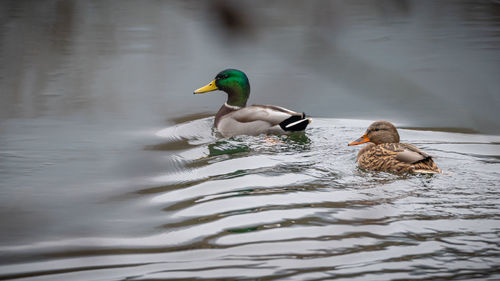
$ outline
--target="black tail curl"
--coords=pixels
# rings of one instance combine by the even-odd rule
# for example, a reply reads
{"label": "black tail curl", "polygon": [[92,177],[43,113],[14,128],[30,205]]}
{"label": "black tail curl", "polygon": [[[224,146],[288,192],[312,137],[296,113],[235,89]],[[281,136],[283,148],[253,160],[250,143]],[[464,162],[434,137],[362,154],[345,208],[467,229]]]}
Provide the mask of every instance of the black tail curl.
{"label": "black tail curl", "polygon": [[306,114],[302,112],[302,115],[295,115],[288,118],[280,123],[279,124],[281,128],[285,131],[301,131],[305,130],[309,123],[309,119],[306,119]]}

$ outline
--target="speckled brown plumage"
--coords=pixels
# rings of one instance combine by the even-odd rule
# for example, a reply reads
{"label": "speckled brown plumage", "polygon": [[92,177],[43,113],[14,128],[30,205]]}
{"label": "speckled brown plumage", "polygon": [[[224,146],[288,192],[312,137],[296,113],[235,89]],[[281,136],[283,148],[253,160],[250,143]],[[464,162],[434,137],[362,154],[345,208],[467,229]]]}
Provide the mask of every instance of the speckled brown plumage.
{"label": "speckled brown plumage", "polygon": [[398,159],[398,154],[405,152],[411,147],[413,151],[419,151],[418,149],[408,144],[402,143],[386,143],[377,145],[370,143],[363,148],[358,154],[357,159],[358,167],[369,170],[391,172],[401,174],[399,173],[428,172],[435,172],[440,173],[439,169],[430,156],[424,157],[420,160],[413,163],[409,163]]}
{"label": "speckled brown plumage", "polygon": [[368,142],[371,142],[360,150],[357,157],[357,162],[359,167],[367,170],[391,172],[396,174],[409,173],[441,173],[441,171],[434,162],[431,156],[411,144],[399,143],[399,135],[396,129],[390,122],[382,121],[377,121],[371,125],[363,136],[359,139],[350,143],[349,145],[355,145]]}

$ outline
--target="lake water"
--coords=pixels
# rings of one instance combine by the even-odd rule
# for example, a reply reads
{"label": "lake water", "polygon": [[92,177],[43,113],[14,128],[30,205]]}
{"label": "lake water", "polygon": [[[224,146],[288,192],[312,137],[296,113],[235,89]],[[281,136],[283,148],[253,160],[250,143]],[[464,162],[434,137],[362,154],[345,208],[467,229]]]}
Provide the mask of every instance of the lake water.
{"label": "lake water", "polygon": [[[500,3],[493,1],[272,1],[1,1],[0,10],[0,280],[163,280],[167,279],[324,280],[496,280],[500,278],[500,115]],[[219,138],[212,126],[214,113],[226,99],[220,92],[194,96],[191,91],[209,82],[218,71],[230,66],[247,72],[252,86],[251,103],[276,104],[308,113],[314,120],[305,133],[288,136]],[[433,156],[444,174],[399,176],[358,170],[354,161],[360,147],[347,147],[347,143],[359,137],[373,120],[387,119],[398,125],[402,141],[417,145]]]}

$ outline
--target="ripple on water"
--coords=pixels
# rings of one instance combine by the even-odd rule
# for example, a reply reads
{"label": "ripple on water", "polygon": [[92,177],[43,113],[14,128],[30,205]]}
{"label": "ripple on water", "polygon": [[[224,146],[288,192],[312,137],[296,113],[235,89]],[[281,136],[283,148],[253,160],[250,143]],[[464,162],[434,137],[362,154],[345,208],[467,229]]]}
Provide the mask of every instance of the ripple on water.
{"label": "ripple on water", "polygon": [[98,237],[40,243],[35,245],[4,247],[1,251],[19,255],[44,256],[44,260],[33,258],[33,262],[3,266],[1,278],[29,276],[48,276],[53,280],[73,277],[83,279],[93,276],[135,280],[186,278],[254,278],[302,280],[307,279],[385,280],[392,279],[481,279],[498,277],[500,224],[499,219],[499,137],[446,132],[401,130],[403,140],[417,144],[436,157],[437,164],[448,173],[441,175],[397,175],[362,171],[355,167],[355,157],[359,148],[347,147],[347,143],[361,134],[370,122],[334,119],[315,119],[307,133],[288,136],[218,138],[212,129],[212,118],[187,120],[158,132],[159,143],[145,148],[165,155],[165,161],[176,162],[175,169],[148,178],[148,186],[135,191],[136,196],[126,200],[141,201],[159,223],[147,237],[129,237],[125,234],[109,238]]}

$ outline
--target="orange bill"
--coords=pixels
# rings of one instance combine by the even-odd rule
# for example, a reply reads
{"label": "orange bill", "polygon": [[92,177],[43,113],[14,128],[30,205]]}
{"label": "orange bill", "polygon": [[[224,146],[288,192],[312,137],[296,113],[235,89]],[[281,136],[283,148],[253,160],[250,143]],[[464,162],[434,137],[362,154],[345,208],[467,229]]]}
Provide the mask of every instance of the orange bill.
{"label": "orange bill", "polygon": [[349,143],[348,146],[357,145],[369,142],[371,141],[367,136],[366,134],[361,137]]}

